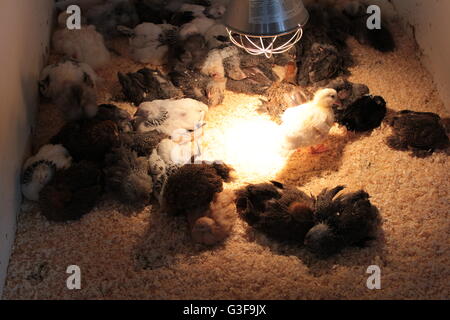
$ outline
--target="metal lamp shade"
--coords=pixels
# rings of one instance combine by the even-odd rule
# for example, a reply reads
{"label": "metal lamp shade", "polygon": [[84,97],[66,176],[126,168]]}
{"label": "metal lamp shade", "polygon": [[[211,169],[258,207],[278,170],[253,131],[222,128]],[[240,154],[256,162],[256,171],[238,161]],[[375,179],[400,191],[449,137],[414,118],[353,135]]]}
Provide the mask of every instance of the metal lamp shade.
{"label": "metal lamp shade", "polygon": [[309,15],[303,4],[302,0],[231,0],[226,13],[225,20],[225,24],[231,31],[248,36],[261,37],[270,37],[288,34],[294,32],[306,24],[309,18]]}

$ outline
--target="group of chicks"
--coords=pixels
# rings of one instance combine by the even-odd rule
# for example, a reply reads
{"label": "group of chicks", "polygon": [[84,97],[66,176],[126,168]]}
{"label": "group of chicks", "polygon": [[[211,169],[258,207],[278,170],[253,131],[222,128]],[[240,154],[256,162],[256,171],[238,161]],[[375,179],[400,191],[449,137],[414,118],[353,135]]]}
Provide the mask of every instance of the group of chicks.
{"label": "group of chicks", "polygon": [[[186,216],[194,242],[209,245],[221,243],[230,235],[238,213],[249,225],[273,238],[303,245],[319,257],[326,257],[338,252],[346,246],[361,245],[372,236],[378,224],[377,209],[369,202],[369,195],[363,191],[337,196],[344,186],[322,191],[317,197],[307,195],[294,187],[275,182],[246,186],[236,191],[225,189],[223,184],[232,181],[233,169],[222,162],[203,162],[198,140],[202,135],[208,109],[221,104],[226,90],[240,93],[260,95],[263,101],[261,109],[279,123],[282,133],[282,149],[287,157],[298,148],[311,147],[313,152],[323,152],[322,142],[336,122],[355,132],[369,131],[380,126],[386,115],[386,103],[382,97],[370,95],[367,86],[349,82],[345,76],[352,61],[345,40],[350,35],[382,52],[394,50],[395,44],[388,30],[357,32],[365,16],[365,6],[356,0],[340,10],[319,5],[308,6],[311,16],[303,41],[287,53],[268,58],[250,55],[230,44],[226,30],[221,20],[225,12],[227,0],[117,0],[111,1],[93,0],[62,1],[56,3],[63,8],[77,2],[85,11],[82,30],[67,30],[64,26],[65,12],[59,16],[59,27],[53,35],[53,48],[67,58],[44,68],[39,85],[42,96],[56,105],[67,119],[66,126],[24,164],[22,179],[23,194],[27,199],[38,202],[43,215],[52,221],[67,221],[79,219],[95,207],[104,194],[110,194],[119,201],[130,206],[148,205],[154,197],[167,214]],[[390,121],[395,133],[388,141],[390,146],[403,151],[411,147],[416,155],[425,155],[448,144],[448,138],[437,115],[403,111]],[[133,73],[117,73],[123,100],[138,107],[134,116],[112,104],[97,105],[97,77],[95,70],[108,64],[113,51],[108,49],[108,40],[122,36],[129,37],[130,55],[134,61],[147,65]]]}

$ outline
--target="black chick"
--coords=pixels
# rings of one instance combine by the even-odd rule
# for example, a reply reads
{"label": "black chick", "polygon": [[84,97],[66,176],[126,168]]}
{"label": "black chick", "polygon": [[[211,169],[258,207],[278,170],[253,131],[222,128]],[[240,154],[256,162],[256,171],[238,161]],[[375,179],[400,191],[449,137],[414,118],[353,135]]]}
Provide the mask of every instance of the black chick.
{"label": "black chick", "polygon": [[124,74],[120,72],[118,74],[119,81],[122,87],[122,91],[125,96],[126,100],[132,102],[135,106],[139,106],[143,101],[151,101],[159,99],[163,100],[166,99],[175,99],[183,97],[183,92],[174,86],[172,82],[156,70],[151,70],[147,68],[143,68],[134,73]]}
{"label": "black chick", "polygon": [[204,163],[200,164],[186,164],[169,176],[163,191],[163,206],[167,213],[174,215],[187,215],[196,212],[204,212],[208,209],[210,204],[213,200],[215,195],[223,191],[223,183],[231,180],[231,174],[232,168],[224,164],[215,163],[213,164]]}
{"label": "black chick", "polygon": [[249,185],[242,189],[236,192],[237,197],[236,204],[238,212],[241,216],[249,225],[276,240],[293,242],[303,244],[306,234],[314,226],[313,217],[314,199],[298,189],[293,187],[289,187],[277,182],[272,182],[253,185]]}
{"label": "black chick", "polygon": [[106,189],[114,194],[124,204],[136,206],[146,205],[149,201],[153,190],[153,186],[152,179],[149,174],[149,163],[146,157],[138,157],[136,153],[124,147],[119,147],[121,148],[114,149],[112,153],[108,154],[106,158],[105,179]]}
{"label": "black chick", "polygon": [[88,160],[96,162],[102,162],[106,154],[119,145],[120,141],[119,136],[119,130],[116,124],[110,120],[103,121],[96,119],[86,119],[67,123],[59,132],[58,134],[51,139],[51,144],[62,144],[69,152],[75,161]]}
{"label": "black chick", "polygon": [[95,119],[103,121],[109,120],[115,122],[118,127],[120,132],[129,132],[133,130],[132,121],[132,117],[127,111],[120,108],[114,105],[110,104],[103,104],[99,106],[98,111]]}
{"label": "black chick", "polygon": [[321,258],[326,258],[337,253],[345,247],[350,246],[360,246],[364,245],[365,241],[372,238],[379,222],[378,209],[371,204],[369,198],[369,194],[362,190],[352,193],[335,196],[346,187],[339,186],[330,190],[324,189],[318,196],[316,200],[314,219],[315,226],[310,229],[305,238],[305,245],[308,250]]}
{"label": "black chick", "polygon": [[435,150],[440,150],[448,148],[449,144],[449,139],[445,128],[439,115],[432,113],[415,112],[408,110],[403,110],[396,115],[389,122],[393,129],[393,133],[387,140],[387,145],[396,150],[404,151],[411,150],[413,156],[424,158],[434,153]]}
{"label": "black chick", "polygon": [[127,148],[137,153],[137,157],[149,157],[152,152],[163,139],[168,138],[168,136],[155,130],[143,133],[136,132],[132,132],[122,133],[120,137],[121,144]]}
{"label": "black chick", "polygon": [[360,98],[343,110],[335,109],[335,114],[336,122],[347,127],[348,130],[356,132],[367,132],[379,127],[386,116],[387,110],[385,100],[379,96],[366,95]]}
{"label": "black chick", "polygon": [[103,193],[103,174],[101,170],[95,163],[83,161],[82,162],[74,164],[69,168],[61,171],[57,171],[54,177],[50,183],[44,187],[40,193],[39,202],[42,214],[50,221],[61,222],[78,220],[93,209]]}

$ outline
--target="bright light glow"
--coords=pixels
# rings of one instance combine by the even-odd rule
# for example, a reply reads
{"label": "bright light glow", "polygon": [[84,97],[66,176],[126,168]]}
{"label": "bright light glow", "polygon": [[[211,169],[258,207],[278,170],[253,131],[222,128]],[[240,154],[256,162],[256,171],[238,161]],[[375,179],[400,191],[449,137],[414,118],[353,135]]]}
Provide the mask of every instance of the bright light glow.
{"label": "bright light glow", "polygon": [[219,159],[233,167],[238,175],[248,181],[253,181],[274,178],[279,171],[284,167],[287,159],[282,156],[280,145],[282,140],[281,131],[277,124],[263,117],[257,117],[250,119],[236,119],[220,128],[211,128],[206,130],[204,138],[215,142],[209,143],[207,147],[202,148],[204,159],[212,160]]}

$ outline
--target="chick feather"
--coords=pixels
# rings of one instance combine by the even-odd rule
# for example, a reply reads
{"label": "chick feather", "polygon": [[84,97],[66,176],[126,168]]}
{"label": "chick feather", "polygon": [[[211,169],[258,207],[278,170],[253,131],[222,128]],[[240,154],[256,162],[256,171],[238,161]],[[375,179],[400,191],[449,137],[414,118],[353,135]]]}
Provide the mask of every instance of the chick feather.
{"label": "chick feather", "polygon": [[68,169],[71,165],[72,159],[68,151],[61,145],[45,145],[39,149],[37,154],[27,159],[24,164],[21,179],[21,186],[23,195],[29,200],[38,201],[40,192],[44,186],[50,182],[57,170]]}

